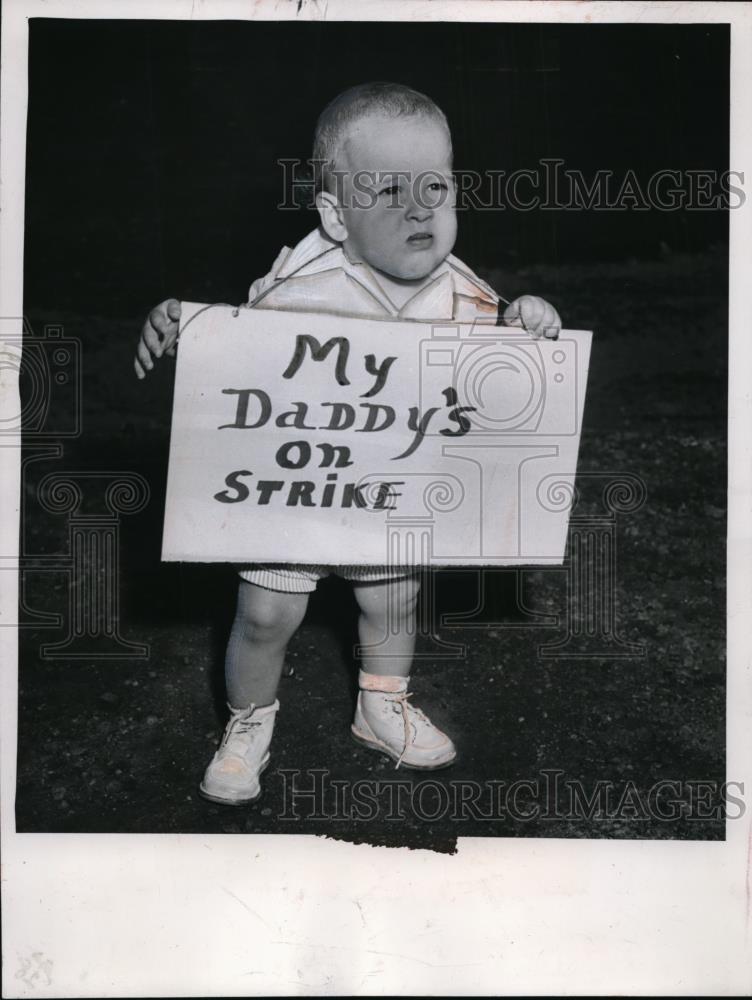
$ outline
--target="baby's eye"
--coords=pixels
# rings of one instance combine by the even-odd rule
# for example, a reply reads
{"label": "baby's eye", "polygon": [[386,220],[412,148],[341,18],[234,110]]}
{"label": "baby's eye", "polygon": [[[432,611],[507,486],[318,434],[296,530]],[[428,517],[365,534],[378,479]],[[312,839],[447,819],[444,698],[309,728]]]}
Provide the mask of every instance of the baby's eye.
{"label": "baby's eye", "polygon": [[399,191],[399,184],[393,184],[383,188],[379,193],[380,195],[395,196]]}
{"label": "baby's eye", "polygon": [[448,186],[445,182],[441,181],[436,181],[429,184],[429,190],[448,190]]}

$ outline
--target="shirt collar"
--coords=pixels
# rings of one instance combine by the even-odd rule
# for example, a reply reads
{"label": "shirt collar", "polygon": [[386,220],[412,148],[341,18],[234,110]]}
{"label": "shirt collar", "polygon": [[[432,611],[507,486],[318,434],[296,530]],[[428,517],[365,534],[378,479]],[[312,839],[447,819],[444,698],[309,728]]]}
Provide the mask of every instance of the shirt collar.
{"label": "shirt collar", "polygon": [[468,285],[472,286],[472,294],[486,296],[492,301],[498,299],[492,289],[465,268],[458,259],[450,255],[441,262],[430,275],[430,280],[399,308],[393,304],[371,269],[366,263],[349,260],[341,244],[333,240],[319,227],[311,232],[287,254],[275,276],[280,281],[297,274],[306,276],[333,270],[341,270],[363,287],[378,301],[388,315],[404,318],[420,318],[451,315],[454,292],[466,292]]}

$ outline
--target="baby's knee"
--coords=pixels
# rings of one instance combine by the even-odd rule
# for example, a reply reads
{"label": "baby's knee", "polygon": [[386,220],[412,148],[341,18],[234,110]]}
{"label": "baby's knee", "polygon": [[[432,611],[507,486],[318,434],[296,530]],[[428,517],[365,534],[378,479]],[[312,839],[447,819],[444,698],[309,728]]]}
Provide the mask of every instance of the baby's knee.
{"label": "baby's knee", "polygon": [[272,638],[290,636],[302,622],[305,612],[308,598],[308,594],[301,594],[272,591],[244,581],[241,585],[241,590],[238,605],[238,616],[243,619],[243,624],[253,630],[257,635]]}
{"label": "baby's knee", "polygon": [[356,595],[362,614],[374,621],[381,621],[388,617],[393,621],[407,621],[414,615],[421,583],[417,577],[409,577],[404,579],[375,584],[367,584],[356,587]]}

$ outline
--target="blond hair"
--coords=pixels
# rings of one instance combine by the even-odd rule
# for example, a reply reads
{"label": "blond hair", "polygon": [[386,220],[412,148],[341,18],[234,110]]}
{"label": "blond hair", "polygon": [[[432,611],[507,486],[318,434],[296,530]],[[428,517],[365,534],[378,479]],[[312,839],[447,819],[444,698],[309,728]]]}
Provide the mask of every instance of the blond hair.
{"label": "blond hair", "polygon": [[352,87],[335,97],[324,109],[319,116],[315,130],[313,148],[313,165],[316,190],[332,190],[337,157],[352,125],[366,116],[378,114],[388,117],[401,117],[420,115],[432,118],[444,127],[451,147],[451,132],[445,115],[432,99],[418,91],[404,85],[387,82],[371,82]]}

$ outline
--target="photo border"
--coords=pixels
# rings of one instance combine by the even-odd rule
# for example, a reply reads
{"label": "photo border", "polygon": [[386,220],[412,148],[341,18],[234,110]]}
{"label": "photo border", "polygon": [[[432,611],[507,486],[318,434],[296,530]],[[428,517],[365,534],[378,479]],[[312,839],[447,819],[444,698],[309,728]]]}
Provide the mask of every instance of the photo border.
{"label": "photo border", "polygon": [[[727,823],[725,842],[707,842],[459,838],[457,855],[347,844],[310,836],[15,834],[17,694],[17,634],[5,627],[0,630],[0,757],[3,932],[3,992],[6,997],[388,994],[749,994],[752,990],[751,893],[752,811]],[[731,23],[731,167],[752,176],[752,9],[743,4],[496,2],[492,0],[361,0],[356,7],[341,0],[258,0],[252,5],[232,0],[6,0],[3,11],[0,171],[0,316],[22,323],[28,19],[32,17],[206,20],[441,20],[594,23]],[[730,211],[727,778],[752,789],[752,697],[749,623],[752,618],[752,305],[752,206]],[[2,502],[0,620],[15,620],[18,592],[13,563],[18,551],[20,441],[5,436],[0,449]],[[0,413],[20,412],[13,368],[0,366]]]}

